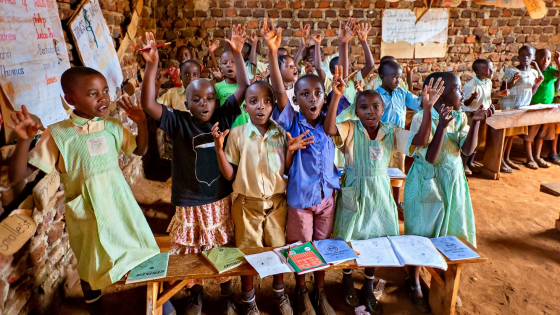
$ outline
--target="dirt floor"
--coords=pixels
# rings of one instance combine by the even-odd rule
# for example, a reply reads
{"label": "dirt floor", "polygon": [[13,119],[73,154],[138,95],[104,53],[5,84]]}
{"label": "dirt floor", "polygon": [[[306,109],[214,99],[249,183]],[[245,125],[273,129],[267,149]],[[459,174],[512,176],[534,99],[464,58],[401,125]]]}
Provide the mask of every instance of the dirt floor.
{"label": "dirt floor", "polygon": [[[525,168],[512,174],[503,174],[500,181],[482,179],[476,176],[468,178],[476,220],[478,249],[490,259],[484,264],[471,264],[464,267],[459,289],[462,306],[457,308],[457,314],[560,314],[560,232],[554,229],[555,220],[559,218],[560,198],[539,192],[540,184],[560,182],[560,166],[535,171]],[[144,180],[133,188],[138,201],[142,206],[156,236],[164,233],[174,210],[169,204],[170,196],[170,184]],[[387,285],[380,300],[384,308],[384,314],[417,314],[408,299],[404,286],[405,271],[401,268],[379,268],[376,272],[376,278],[386,279]],[[112,286],[105,291],[104,300],[106,314],[145,314],[145,287]],[[327,272],[327,290],[330,301],[339,314],[354,314],[353,310],[343,303],[339,282],[342,277],[341,272]],[[263,314],[276,314],[272,299],[270,277],[257,281],[257,302]],[[219,299],[219,288],[214,281],[208,281],[204,299],[204,314],[220,314]],[[87,314],[78,283],[66,302],[61,314]],[[513,154],[515,161],[521,163],[524,159],[520,150],[520,144],[516,143]],[[288,293],[293,297],[294,291],[294,279],[290,274],[286,279]],[[173,301],[180,315],[184,311],[185,299]],[[360,288],[364,273],[356,272],[354,277],[356,288]],[[239,296],[240,282],[235,278],[235,289]],[[308,276],[309,285],[311,289],[311,276]]]}

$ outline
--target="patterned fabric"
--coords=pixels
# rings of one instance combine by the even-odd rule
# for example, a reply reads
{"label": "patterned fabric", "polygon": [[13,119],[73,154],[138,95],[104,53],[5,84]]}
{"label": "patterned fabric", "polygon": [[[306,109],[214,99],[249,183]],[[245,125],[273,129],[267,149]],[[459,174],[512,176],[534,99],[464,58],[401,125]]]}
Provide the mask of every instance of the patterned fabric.
{"label": "patterned fabric", "polygon": [[[476,237],[474,217],[469,190],[460,154],[462,146],[466,138],[469,128],[466,115],[463,111],[452,111],[454,119],[449,125],[444,136],[441,152],[433,164],[428,163],[425,159],[428,146],[434,136],[439,120],[438,112],[433,108],[430,141],[424,146],[414,148],[414,162],[407,176],[404,193],[404,210],[405,234],[425,236],[430,238],[449,235],[465,238],[476,247]],[[419,129],[424,112],[420,110],[413,118],[411,130],[416,133]]]}
{"label": "patterned fabric", "polygon": [[398,216],[396,206],[392,198],[390,180],[387,174],[387,169],[393,153],[397,150],[406,153],[415,134],[390,123],[381,123],[376,140],[370,140],[367,132],[359,120],[356,121],[347,121],[337,124],[340,136],[334,138],[337,145],[345,154],[346,161],[345,174],[342,179],[341,197],[337,201],[337,208],[333,230],[333,237],[341,237],[347,241],[366,239],[390,235],[399,235]]}
{"label": "patterned fabric", "polygon": [[514,86],[508,86],[510,94],[501,98],[501,109],[516,109],[522,106],[530,105],[533,94],[532,89],[538,76],[538,72],[534,69],[530,69],[527,71],[521,71],[515,67],[511,67],[506,70],[503,79],[505,81],[511,81],[515,73],[520,73],[521,77]]}
{"label": "patterned fabric", "polygon": [[66,219],[71,247],[78,261],[77,268],[81,279],[88,282],[93,290],[101,289],[119,280],[130,270],[140,263],[160,252],[159,248],[147,223],[118,165],[118,155],[122,145],[123,129],[120,121],[113,118],[104,119],[104,129],[98,132],[80,135],[75,131],[74,124],[83,124],[84,118],[72,118],[50,126],[52,136],[64,158],[66,173],[60,173],[61,183],[65,185],[66,208]]}
{"label": "patterned fabric", "polygon": [[406,114],[406,109],[407,107],[413,110],[419,110],[422,100],[421,98],[402,88],[403,87],[397,87],[390,95],[383,87],[378,87],[376,90],[381,96],[383,102],[384,112],[381,118],[381,122],[387,122],[395,124],[401,128],[405,128]]}

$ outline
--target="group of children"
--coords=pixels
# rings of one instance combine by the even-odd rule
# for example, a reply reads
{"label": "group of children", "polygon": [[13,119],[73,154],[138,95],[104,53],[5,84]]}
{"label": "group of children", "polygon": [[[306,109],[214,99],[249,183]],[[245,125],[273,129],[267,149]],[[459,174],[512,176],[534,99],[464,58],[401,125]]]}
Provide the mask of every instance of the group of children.
{"label": "group of children", "polygon": [[[464,238],[476,246],[474,217],[465,172],[470,167],[485,120],[494,113],[491,97],[493,69],[490,61],[478,58],[471,67],[477,76],[465,85],[465,97],[458,77],[451,72],[435,72],[426,77],[420,98],[403,87],[402,69],[392,56],[385,56],[378,67],[379,78],[367,80],[375,65],[366,41],[370,27],[351,19],[338,30],[338,56],[330,60],[328,66],[322,65],[320,33],[311,35],[308,27],[303,28],[302,46],[294,59],[281,46],[282,30],[265,19],[260,34],[268,48],[267,54],[269,78],[250,82],[247,70],[253,66],[256,33],[251,36],[252,46],[245,45],[248,38],[242,25],[233,26],[227,49],[220,58],[220,83],[201,78],[202,66],[194,60],[184,60],[179,67],[182,86],[171,89],[157,101],[158,53],[153,34],[147,32],[142,54],[146,62],[140,106],[125,97],[118,103],[139,127],[136,138],[116,119],[106,118],[109,102],[107,82],[99,72],[85,67],[76,67],[66,71],[61,79],[66,101],[75,107],[70,119],[50,126],[33,149],[28,151],[38,128],[25,108],[13,115],[11,125],[19,138],[11,163],[10,176],[14,181],[22,180],[36,168],[48,173],[54,169],[60,172],[67,203],[66,215],[71,246],[76,256],[85,297],[92,314],[102,314],[100,289],[118,280],[130,269],[160,251],[118,166],[118,151],[143,155],[147,148],[146,113],[155,119],[159,128],[166,132],[173,141],[172,174],[172,204],[177,208],[169,226],[172,254],[198,253],[218,246],[235,244],[238,248],[279,246],[298,241],[304,242],[338,236],[348,241],[399,234],[397,207],[403,207],[405,234],[433,237],[452,235]],[[529,68],[535,53],[531,46],[523,46],[519,52],[519,65],[506,71],[501,93],[503,109],[537,103],[551,102],[558,83],[558,70],[549,66],[551,53],[540,49],[536,54],[538,72]],[[315,287],[310,296],[304,275],[296,275],[295,304],[284,291],[284,275],[275,275],[272,286],[278,311],[283,314],[336,314],[324,293],[325,271],[316,271],[313,276]],[[363,286],[358,295],[354,287],[351,270],[343,270],[342,286],[345,302],[351,306],[365,305],[369,314],[382,314],[382,307],[373,294],[374,268],[365,268]],[[258,314],[252,276],[242,276],[242,310],[233,303],[232,278],[219,278],[224,314]],[[356,84],[349,82],[348,45],[357,33],[368,63],[357,74]],[[430,308],[420,289],[419,267],[409,267],[406,288],[414,306],[420,313],[430,313]],[[401,183],[391,182],[387,174],[388,166],[403,169],[405,154],[415,159],[406,179],[403,204],[398,198]],[[550,139],[549,126],[538,126],[526,133],[525,142],[535,141],[534,164],[545,167],[540,155],[541,141]],[[189,285],[191,293],[186,314],[201,314],[203,281],[192,281]],[[416,110],[409,130],[405,130],[406,107]],[[511,142],[508,137],[503,167],[514,167],[508,156]],[[163,304],[163,314],[175,313],[171,302]],[[550,159],[557,163],[559,158],[555,149]],[[211,55],[219,45],[210,43]],[[512,129],[507,137],[522,133]],[[555,62],[560,63],[560,54],[554,53]],[[300,65],[299,59],[314,63]],[[343,166],[342,176],[336,164]]]}

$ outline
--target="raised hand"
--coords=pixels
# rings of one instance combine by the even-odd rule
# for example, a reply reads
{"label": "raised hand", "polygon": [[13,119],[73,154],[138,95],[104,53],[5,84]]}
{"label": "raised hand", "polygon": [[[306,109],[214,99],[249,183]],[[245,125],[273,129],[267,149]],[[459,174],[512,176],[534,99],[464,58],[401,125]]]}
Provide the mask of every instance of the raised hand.
{"label": "raised hand", "polygon": [[228,134],[229,133],[229,129],[227,129],[223,132],[222,133],[219,129],[219,122],[216,122],[213,126],[211,130],[213,138],[214,138],[215,148],[216,151],[223,150],[223,146],[225,138]]}
{"label": "raised hand", "polygon": [[474,113],[473,118],[472,116],[473,121],[483,121],[490,117],[494,114],[495,110],[495,109],[494,105],[491,105],[488,109],[484,109],[483,105],[481,105]]}
{"label": "raised hand", "polygon": [[509,95],[510,94],[509,89],[507,89],[499,91],[498,96],[500,97],[504,97]]}
{"label": "raised hand", "polygon": [[315,45],[320,46],[321,44],[322,38],[322,34],[320,33],[314,33],[312,36],[312,38],[315,43]]}
{"label": "raised hand", "polygon": [[415,62],[413,58],[412,60],[410,60],[407,64],[406,68],[405,69],[407,73],[411,73],[413,68],[414,68],[415,64]]}
{"label": "raised hand", "polygon": [[346,85],[343,76],[343,67],[336,64],[335,68],[335,72],[333,76],[333,80],[332,85],[333,96],[336,96],[341,97],[344,93]]}
{"label": "raised hand", "polygon": [[251,44],[254,45],[257,43],[258,39],[257,33],[253,30],[251,33],[250,40],[251,40]]}
{"label": "raised hand", "polygon": [[151,63],[157,63],[159,59],[158,51],[156,46],[157,46],[155,38],[152,32],[146,32],[145,35],[146,42],[142,41],[142,37],[139,38],[143,48],[150,48],[149,50],[141,51],[142,55],[146,62]]}
{"label": "raised hand", "polygon": [[219,69],[211,68],[210,67],[210,71],[213,78],[219,81],[221,81],[223,78],[223,76],[220,70]]}
{"label": "raised hand", "polygon": [[364,88],[363,84],[363,80],[356,80],[358,81],[354,81],[354,86],[357,91],[362,92],[363,92]]}
{"label": "raised hand", "polygon": [[341,20],[339,26],[339,28],[338,39],[344,43],[348,43],[352,38],[356,32],[357,30],[355,20],[356,19],[350,18],[344,26]]}
{"label": "raised hand", "polygon": [[246,38],[245,28],[246,27],[239,24],[237,25],[233,25],[232,28],[230,39],[225,39],[226,42],[230,45],[232,52],[241,52],[244,43]]}
{"label": "raised hand", "polygon": [[310,25],[308,24],[304,26],[302,22],[300,22],[300,28],[302,33],[301,38],[302,46],[308,46],[310,42]]}
{"label": "raised hand", "polygon": [[515,85],[519,80],[520,78],[521,80],[521,74],[518,72],[516,72],[513,77],[512,80],[513,85]]}
{"label": "raised hand", "polygon": [[436,82],[434,86],[434,78],[431,78],[428,85],[424,86],[422,93],[422,105],[425,113],[429,113],[445,89],[444,82],[440,77]]}
{"label": "raised hand", "polygon": [[[452,108],[453,107],[449,106],[442,105],[441,109],[440,107],[438,128],[447,128],[447,127],[454,118],[451,114]],[[428,112],[424,112],[424,115],[430,115],[430,113]]]}
{"label": "raised hand", "polygon": [[124,96],[116,103],[126,112],[126,116],[127,116],[133,121],[138,124],[145,123],[146,121],[146,116],[144,111],[140,105],[139,100],[137,100],[137,104],[136,106],[129,96]]}
{"label": "raised hand", "polygon": [[294,151],[301,149],[306,149],[307,146],[313,143],[314,143],[314,137],[312,136],[307,138],[303,138],[309,133],[309,129],[295,138],[292,138],[291,134],[287,131],[288,145],[288,150],[293,152]]}
{"label": "raised hand", "polygon": [[314,72],[314,67],[312,63],[308,62],[305,61],[304,63],[305,69],[305,73],[308,74],[313,74]]}
{"label": "raised hand", "polygon": [[479,94],[480,93],[476,90],[471,94],[470,99],[472,100],[476,100],[478,98]]}
{"label": "raised hand", "polygon": [[370,23],[360,23],[358,26],[357,32],[359,40],[359,41],[363,42],[367,41],[367,37],[372,27],[371,27]]}
{"label": "raised hand", "polygon": [[215,52],[220,45],[220,42],[217,38],[214,42],[208,41],[208,47],[210,52]]}
{"label": "raised hand", "polygon": [[261,35],[264,39],[267,45],[271,51],[277,51],[281,44],[281,35],[282,29],[278,27],[277,31],[274,30],[273,23],[274,23],[273,19],[271,19],[269,24],[266,18],[265,18],[263,22],[263,26],[261,30]]}
{"label": "raised hand", "polygon": [[37,134],[39,126],[30,116],[27,109],[25,105],[22,105],[21,110],[11,114],[10,117],[12,122],[7,124],[8,127],[14,130],[14,132],[18,135],[19,139],[25,140],[29,139],[33,139]]}
{"label": "raised hand", "polygon": [[556,51],[554,54],[553,59],[555,61],[556,65],[560,65],[560,52]]}

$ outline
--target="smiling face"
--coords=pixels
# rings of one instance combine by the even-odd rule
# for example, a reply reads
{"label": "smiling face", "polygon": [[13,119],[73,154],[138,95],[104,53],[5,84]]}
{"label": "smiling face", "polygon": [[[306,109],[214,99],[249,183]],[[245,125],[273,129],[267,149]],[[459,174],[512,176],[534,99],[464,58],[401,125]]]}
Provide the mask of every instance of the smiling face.
{"label": "smiling face", "polygon": [[204,79],[196,79],[187,87],[186,94],[186,101],[185,103],[186,107],[197,120],[202,121],[209,121],[214,112],[216,101],[216,93],[214,87],[211,82]]}
{"label": "smiling face", "polygon": [[314,124],[317,120],[321,111],[322,107],[326,102],[326,96],[324,92],[324,88],[318,76],[314,75],[309,75],[301,78],[297,81],[295,91],[295,104],[300,106],[300,112],[306,119],[309,123]]}
{"label": "smiling face", "polygon": [[104,76],[100,74],[94,74],[79,78],[79,80],[69,93],[65,93],[65,99],[67,103],[75,107],[75,113],[79,116],[87,119],[91,119],[95,117],[101,117],[106,115],[108,111],[108,106],[110,102],[109,90],[107,82]]}
{"label": "smiling face", "polygon": [[518,57],[520,65],[527,67],[529,67],[534,58],[534,54],[532,50],[524,47],[525,48],[521,48],[519,51]]}
{"label": "smiling face", "polygon": [[382,82],[382,87],[387,90],[389,91],[393,91],[397,89],[398,88],[400,79],[402,75],[402,69],[398,68],[388,67],[388,66],[384,68],[384,70],[383,74],[379,74]]}
{"label": "smiling face", "polygon": [[236,74],[235,63],[233,57],[233,55],[231,51],[227,51],[222,54],[222,55],[220,59],[220,65],[219,67],[221,72],[224,77],[231,80],[235,80],[236,78]]}
{"label": "smiling face", "polygon": [[541,71],[544,71],[550,65],[551,59],[551,53],[550,51],[545,49],[546,50],[539,50],[539,51],[536,55],[535,59]]}
{"label": "smiling face", "polygon": [[181,78],[184,88],[187,88],[190,83],[195,80],[200,78],[200,66],[191,61],[190,61],[183,63],[181,66]]}
{"label": "smiling face", "polygon": [[[247,88],[245,95],[245,103],[243,106],[244,110],[249,114],[252,123],[256,126],[266,126],[267,128],[274,106],[275,102],[273,90],[268,84],[263,82],[264,83],[254,83]],[[261,80],[256,82],[262,82]]]}
{"label": "smiling face", "polygon": [[294,83],[297,81],[298,77],[298,71],[294,61],[293,58],[289,57],[284,57],[282,62],[280,64],[280,70],[282,78],[283,83]]}
{"label": "smiling face", "polygon": [[363,126],[369,129],[376,128],[382,116],[384,111],[383,102],[381,97],[376,91],[368,90],[364,92],[359,94],[356,100],[356,107],[355,111]]}

